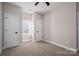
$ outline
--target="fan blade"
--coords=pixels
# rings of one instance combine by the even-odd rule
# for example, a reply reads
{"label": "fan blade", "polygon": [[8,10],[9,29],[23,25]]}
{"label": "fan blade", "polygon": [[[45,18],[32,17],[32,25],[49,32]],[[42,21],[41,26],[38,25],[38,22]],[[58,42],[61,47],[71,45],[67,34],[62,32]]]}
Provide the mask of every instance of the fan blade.
{"label": "fan blade", "polygon": [[39,3],[40,2],[36,2],[35,5],[38,5]]}
{"label": "fan blade", "polygon": [[49,2],[45,2],[48,7],[50,4]]}

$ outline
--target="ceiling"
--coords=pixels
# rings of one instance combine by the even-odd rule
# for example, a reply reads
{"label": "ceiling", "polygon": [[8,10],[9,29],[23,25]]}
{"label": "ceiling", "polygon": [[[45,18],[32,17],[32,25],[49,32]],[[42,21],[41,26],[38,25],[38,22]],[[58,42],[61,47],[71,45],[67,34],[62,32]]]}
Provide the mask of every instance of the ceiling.
{"label": "ceiling", "polygon": [[8,2],[10,3],[18,6],[21,7],[24,12],[28,13],[32,13],[37,12],[43,14],[48,12],[60,6],[61,4],[62,6],[62,2],[50,2],[50,6],[47,6],[44,2],[40,2],[37,6],[34,6],[35,2]]}

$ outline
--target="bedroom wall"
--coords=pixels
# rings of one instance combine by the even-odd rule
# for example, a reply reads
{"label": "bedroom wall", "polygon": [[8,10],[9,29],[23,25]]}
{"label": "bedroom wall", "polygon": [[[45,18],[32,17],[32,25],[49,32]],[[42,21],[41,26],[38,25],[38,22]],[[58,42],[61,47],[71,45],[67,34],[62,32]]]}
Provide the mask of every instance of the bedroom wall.
{"label": "bedroom wall", "polygon": [[71,2],[66,3],[68,2],[65,3],[58,8],[56,8],[56,9],[51,11],[51,12],[45,14],[43,18],[43,26],[44,40],[55,43],[58,45],[68,48],[74,50],[76,50],[76,3],[74,2],[75,3]]}

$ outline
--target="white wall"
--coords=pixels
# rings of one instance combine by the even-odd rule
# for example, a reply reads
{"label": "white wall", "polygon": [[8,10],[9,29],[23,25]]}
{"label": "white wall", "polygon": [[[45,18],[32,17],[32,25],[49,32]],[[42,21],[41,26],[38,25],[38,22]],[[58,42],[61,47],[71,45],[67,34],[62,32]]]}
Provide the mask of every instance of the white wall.
{"label": "white wall", "polygon": [[0,55],[1,53],[1,52],[2,48],[1,50],[2,44],[2,3],[0,1]]}
{"label": "white wall", "polygon": [[22,15],[22,9],[19,7],[15,5],[9,4],[11,3],[3,2],[4,12],[14,13],[20,15]]}
{"label": "white wall", "polygon": [[66,3],[68,2],[65,3],[58,8],[57,8],[54,10],[53,10],[50,12],[44,15],[43,26],[44,36],[44,40],[45,40],[59,44],[64,46],[67,47],[74,49],[76,49],[76,3],[74,2],[73,4],[72,2],[68,3],[70,2]]}

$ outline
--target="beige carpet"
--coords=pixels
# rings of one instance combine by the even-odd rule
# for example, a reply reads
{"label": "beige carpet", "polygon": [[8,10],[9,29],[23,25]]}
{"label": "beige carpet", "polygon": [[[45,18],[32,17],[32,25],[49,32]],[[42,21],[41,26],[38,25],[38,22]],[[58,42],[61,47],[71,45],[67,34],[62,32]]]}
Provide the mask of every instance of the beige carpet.
{"label": "beige carpet", "polygon": [[34,43],[36,42],[34,42],[28,41],[30,42],[25,42],[20,45],[21,46],[10,48],[3,50],[2,55],[3,56],[65,56],[69,55],[67,56],[72,55],[70,56],[75,55],[76,55],[74,52],[68,51],[62,48],[56,46],[52,44],[50,44],[46,42],[42,41]]}

